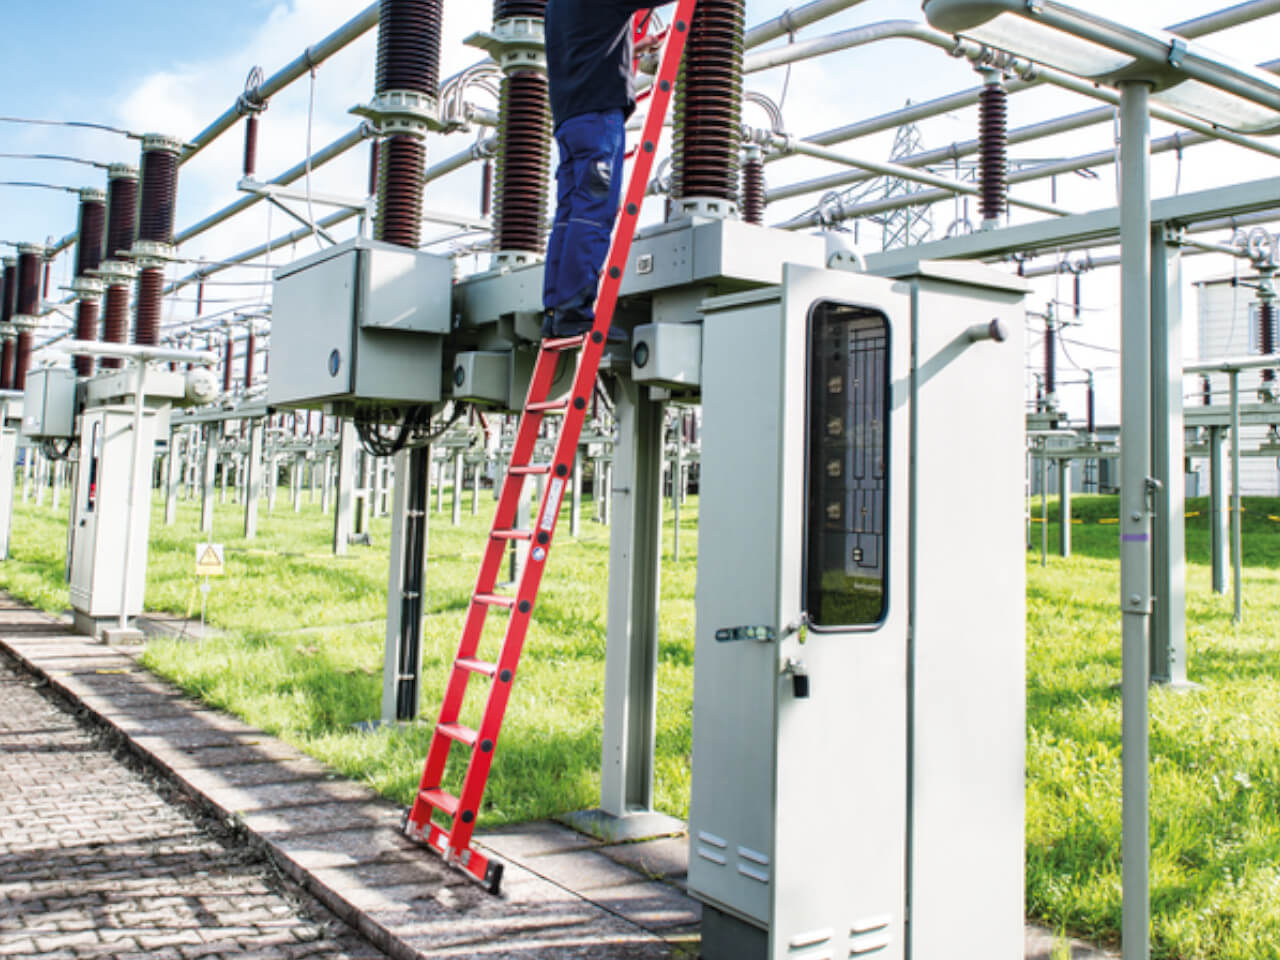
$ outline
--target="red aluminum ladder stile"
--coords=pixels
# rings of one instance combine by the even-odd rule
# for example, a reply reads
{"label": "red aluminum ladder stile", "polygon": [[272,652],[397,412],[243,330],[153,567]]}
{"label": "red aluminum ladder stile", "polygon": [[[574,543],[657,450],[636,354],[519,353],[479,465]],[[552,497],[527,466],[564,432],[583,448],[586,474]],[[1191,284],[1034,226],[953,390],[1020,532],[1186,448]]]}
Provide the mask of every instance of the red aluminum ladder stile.
{"label": "red aluminum ladder stile", "polygon": [[[404,831],[497,893],[503,865],[472,845],[472,836],[536,598],[606,342],[636,227],[696,6],[696,0],[679,0],[652,89],[650,106],[599,289],[594,326],[585,336],[542,340],[492,526],[430,746],[416,799],[405,817]],[[499,594],[496,585],[510,542],[531,540],[529,556],[514,596]],[[532,531],[514,528],[524,478],[541,474],[549,477]],[[490,606],[506,609],[510,615],[496,664],[478,657],[486,616]],[[489,678],[490,686],[478,731],[459,722],[469,681],[474,674]],[[531,463],[540,427],[546,416],[564,417],[551,463]],[[456,744],[471,751],[459,796],[454,797],[442,788],[449,751]],[[577,352],[578,365],[568,401],[548,401],[561,357]],[[450,822],[447,828],[432,818],[437,811]]]}

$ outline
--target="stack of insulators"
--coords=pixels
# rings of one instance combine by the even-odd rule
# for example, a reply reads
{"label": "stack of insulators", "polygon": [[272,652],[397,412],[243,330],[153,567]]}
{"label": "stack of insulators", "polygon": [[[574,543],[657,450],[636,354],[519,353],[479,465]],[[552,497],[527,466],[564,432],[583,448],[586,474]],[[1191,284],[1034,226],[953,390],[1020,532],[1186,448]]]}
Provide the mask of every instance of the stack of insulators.
{"label": "stack of insulators", "polygon": [[[1275,307],[1272,301],[1268,300],[1260,302],[1258,312],[1260,353],[1265,356],[1272,354],[1275,350]],[[1275,371],[1271,369],[1264,369],[1261,375],[1263,382],[1275,382]]]}
{"label": "stack of insulators", "polygon": [[742,160],[742,181],[741,204],[742,217],[746,222],[757,225],[763,224],[765,208],[765,187],[763,159],[757,154],[752,154]]}
{"label": "stack of insulators", "polygon": [[[0,290],[0,331],[7,332],[14,312],[17,285],[16,262],[11,258],[6,258],[3,269],[3,286]],[[0,389],[12,389],[14,350],[14,340],[10,337],[5,335],[0,352]]]}
{"label": "stack of insulators", "polygon": [[548,157],[550,153],[551,121],[547,80],[542,74],[523,70],[504,77],[501,93],[494,226],[495,247],[498,251],[540,254],[544,251],[547,231],[546,200],[549,183]]}
{"label": "stack of insulators", "polygon": [[[442,0],[381,0],[378,43],[376,93],[381,94],[393,91],[411,91],[438,98],[442,10]],[[383,241],[416,248],[420,239],[425,145],[417,136],[399,134],[388,137],[378,150],[378,237]]]}
{"label": "stack of insulators", "polygon": [[[17,285],[15,311],[16,315],[36,316],[39,308],[41,265],[42,256],[38,253],[20,250],[17,267]],[[24,390],[31,355],[32,333],[31,329],[23,329],[18,334],[15,354],[12,390]]]}
{"label": "stack of insulators", "polygon": [[[102,342],[122,344],[126,342],[128,322],[129,289],[126,285],[116,284],[107,287],[104,294]],[[112,369],[120,368],[123,364],[119,358],[101,358],[100,363],[101,368]]]}
{"label": "stack of insulators", "polygon": [[[106,213],[105,201],[92,196],[82,196],[79,220],[76,266],[76,277],[83,278],[100,266],[102,260]],[[76,338],[83,341],[96,341],[99,310],[98,297],[80,297],[77,303],[76,328]],[[75,355],[74,364],[78,376],[89,376],[93,371],[93,357],[85,355]]]}
{"label": "stack of insulators", "polygon": [[1008,167],[1007,148],[1007,92],[1000,84],[987,84],[982,89],[979,100],[979,146],[980,210],[984,221],[998,221],[1006,209]]}
{"label": "stack of insulators", "polygon": [[1056,345],[1055,341],[1056,333],[1052,320],[1046,319],[1045,323],[1044,346],[1044,374],[1045,394],[1050,397],[1056,393]]}
{"label": "stack of insulators", "polygon": [[164,244],[172,244],[175,212],[178,168],[178,155],[169,149],[156,148],[144,150],[142,157],[141,178],[141,201],[138,225],[138,240]]}
{"label": "stack of insulators", "polygon": [[256,336],[254,331],[251,327],[247,333],[246,348],[246,354],[244,378],[245,388],[247,392],[253,385],[254,371],[254,358],[256,347]]}
{"label": "stack of insulators", "polygon": [[675,101],[674,161],[671,190],[672,199],[704,198],[735,202],[738,195],[740,152],[744,33],[744,0],[699,0],[694,13]]}
{"label": "stack of insulators", "polygon": [[442,3],[438,0],[381,0],[377,59],[376,90],[379,94],[395,90],[413,91],[435,97],[438,93],[442,14]]}
{"label": "stack of insulators", "polygon": [[105,255],[107,260],[118,260],[131,250],[136,236],[137,220],[138,181],[131,168],[122,168],[111,171],[108,185],[106,241]]}
{"label": "stack of insulators", "polygon": [[514,17],[544,18],[545,14],[546,0],[494,0],[493,9],[493,18],[495,23]]}
{"label": "stack of insulators", "polygon": [[413,136],[400,135],[388,138],[382,143],[379,153],[378,226],[378,239],[390,243],[416,248],[420,241],[422,200],[424,188],[423,177],[426,153],[425,142]]}
{"label": "stack of insulators", "polygon": [[[138,233],[139,242],[172,245],[178,170],[178,153],[162,146],[143,150]],[[163,295],[164,267],[146,265],[139,272],[133,343],[140,345],[154,345],[158,344]]]}

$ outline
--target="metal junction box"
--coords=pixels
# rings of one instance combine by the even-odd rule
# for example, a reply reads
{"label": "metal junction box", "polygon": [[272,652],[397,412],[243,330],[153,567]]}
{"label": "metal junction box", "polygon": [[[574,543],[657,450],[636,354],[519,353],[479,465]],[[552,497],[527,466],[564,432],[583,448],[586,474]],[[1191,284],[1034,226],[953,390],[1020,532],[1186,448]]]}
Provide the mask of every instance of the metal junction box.
{"label": "metal junction box", "polygon": [[76,387],[76,376],[74,371],[68,368],[41,368],[28,372],[23,404],[22,434],[29,439],[62,439],[75,437]]}
{"label": "metal junction box", "polygon": [[451,331],[452,262],[445,258],[363,238],[355,238],[284,267],[275,273],[272,327],[272,366],[267,399],[271,406],[312,407],[327,403],[411,404],[437,402],[441,397],[444,336]]}
{"label": "metal junction box", "polygon": [[[922,265],[897,280],[788,265],[781,284],[704,303],[701,375],[703,414],[691,802],[689,891],[703,903],[703,960],[808,960],[871,957],[881,960],[1020,960],[1023,954],[1024,572],[1021,532],[1023,309],[1020,282],[986,268]],[[1004,343],[970,336],[994,319],[1009,333]]]}
{"label": "metal junction box", "polygon": [[679,389],[697,387],[699,383],[702,359],[702,328],[700,324],[675,323],[655,323],[638,326],[633,333],[631,376],[636,383]]}
{"label": "metal junction box", "polygon": [[[471,351],[459,352],[455,359],[450,391],[454,400],[464,400],[488,405],[498,409],[517,412],[524,408],[538,352],[530,346],[501,351]],[[566,353],[557,367],[556,375],[548,393],[548,400],[562,399],[564,394],[570,389],[576,368]]]}

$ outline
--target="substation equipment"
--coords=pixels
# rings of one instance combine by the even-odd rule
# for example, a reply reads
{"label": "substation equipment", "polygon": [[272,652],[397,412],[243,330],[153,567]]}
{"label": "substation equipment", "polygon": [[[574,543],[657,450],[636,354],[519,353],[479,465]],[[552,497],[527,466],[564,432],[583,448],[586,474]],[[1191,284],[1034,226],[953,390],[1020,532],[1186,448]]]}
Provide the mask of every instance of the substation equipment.
{"label": "substation equipment", "polygon": [[[1144,388],[1126,391],[1126,572],[1125,685],[1126,957],[1145,955],[1145,820],[1145,735],[1135,735],[1148,619],[1154,646],[1182,633],[1178,504],[1183,453],[1177,261],[1189,226],[1273,212],[1280,189],[1272,180],[1146,202],[1147,96],[1139,77],[1121,76],[1122,94],[1030,64],[1009,51],[915,24],[867,33],[918,38],[973,60],[982,75],[980,147],[980,195],[984,231],[872,255],[862,266],[819,236],[763,227],[762,148],[834,156],[776,130],[745,136],[741,124],[744,28],[742,0],[701,0],[679,86],[667,221],[637,233],[614,321],[632,336],[600,366],[614,409],[608,641],[600,808],[571,817],[578,828],[616,839],[652,835],[673,824],[652,811],[664,406],[701,402],[703,415],[689,891],[703,902],[703,956],[723,958],[1021,957],[1024,711],[1021,522],[1023,284],[973,261],[1124,240],[1126,377]],[[438,82],[441,0],[381,0],[376,96],[357,110],[368,126],[333,146],[374,136],[377,230],[279,269],[273,299],[273,366],[265,409],[317,409],[344,419],[343,444],[356,435],[371,454],[396,456],[383,720],[412,720],[419,708],[430,458],[467,406],[508,413],[524,406],[540,332],[550,122],[542,46],[544,0],[495,0],[493,29],[472,37],[501,71],[492,262],[488,271],[457,279],[453,259],[419,252],[426,132],[450,129]],[[148,493],[126,448],[152,450],[179,382],[110,368],[95,376],[78,361],[79,382],[53,369],[26,385],[31,438],[78,451],[72,558],[78,619],[90,629],[137,608],[96,594],[128,595],[145,568],[146,510],[140,518],[143,559],[110,585],[84,573],[114,564],[107,507]],[[1016,74],[1121,103],[1125,141],[1123,207],[1001,228],[1008,177],[1004,79]],[[88,329],[102,300],[105,341],[124,341],[129,287],[138,280],[137,342],[146,346],[159,317],[160,267],[170,254],[176,164],[232,125],[242,109],[219,118],[192,147],[148,137],[143,150],[143,229],[106,242],[106,263],[77,272],[78,320]],[[1159,41],[1161,91],[1178,91],[1171,70],[1204,70],[1201,51]],[[312,53],[251,91],[249,129],[268,96],[313,64]],[[378,20],[367,12],[320,45],[320,60]],[[7,309],[14,333],[38,313],[38,298]],[[138,189],[137,169],[111,170],[110,191]],[[988,467],[979,484],[954,464],[977,453]],[[1204,139],[1231,133],[1179,114]],[[18,273],[38,268],[39,253],[20,249]],[[1027,7],[1061,17],[1062,3],[1039,0]],[[8,425],[20,415],[15,394],[3,394]],[[1003,0],[979,12],[1026,12]],[[222,212],[184,233],[189,237],[231,214]],[[930,0],[935,11],[967,6],[958,0]],[[773,38],[797,26],[788,11]]]}
{"label": "substation equipment", "polygon": [[[880,278],[827,268],[827,241],[737,219],[737,110],[716,109],[717,123],[691,124],[699,100],[736,106],[741,94],[741,3],[703,1],[696,16],[684,70],[702,82],[685,87],[677,108],[676,188],[668,221],[637,233],[615,322],[631,331],[631,344],[610,350],[601,367],[616,406],[602,809],[582,815],[583,826],[619,835],[651,835],[670,822],[651,811],[664,404],[702,402],[702,502],[697,611],[690,889],[704,904],[703,954],[708,960],[859,955],[928,956],[964,928],[985,956],[1018,956],[1022,946],[1023,562],[1018,544],[1023,282],[980,266],[919,263]],[[548,122],[540,47],[541,4],[499,4],[488,46],[505,69],[493,269],[454,281],[449,260],[413,250],[413,236],[388,241],[385,228],[422,201],[385,160],[378,181],[383,238],[342,243],[276,271],[269,404],[353,418],[368,446],[397,455],[383,719],[416,715],[427,505],[414,447],[433,406],[471,404],[502,412],[522,409],[540,333]],[[363,112],[399,131],[385,77],[395,68],[385,2],[379,40],[379,98]],[[976,442],[996,468],[968,487],[947,464]],[[979,517],[966,508],[976,497],[992,506]],[[711,69],[725,57],[737,70]]]}

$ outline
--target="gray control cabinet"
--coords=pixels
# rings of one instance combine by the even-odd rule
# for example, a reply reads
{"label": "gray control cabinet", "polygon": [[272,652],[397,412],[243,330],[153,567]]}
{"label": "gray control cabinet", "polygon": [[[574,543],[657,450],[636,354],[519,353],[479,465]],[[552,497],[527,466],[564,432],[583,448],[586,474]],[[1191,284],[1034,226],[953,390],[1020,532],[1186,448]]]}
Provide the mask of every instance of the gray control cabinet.
{"label": "gray control cabinet", "polygon": [[75,437],[76,377],[75,372],[67,368],[42,368],[28,372],[23,403],[22,433],[25,437],[33,439],[64,439]]}
{"label": "gray control cabinet", "polygon": [[[923,266],[897,280],[788,265],[781,285],[705,302],[701,376],[703,427],[690,841],[689,891],[704,903],[703,960],[813,960],[850,957],[1009,960],[1022,956],[1024,683],[1023,560],[1020,540],[1022,289],[994,270]],[[997,319],[1011,335],[1005,342],[972,342],[968,328]]]}
{"label": "gray control cabinet", "polygon": [[452,329],[452,264],[450,259],[357,237],[289,265],[275,273],[272,327],[272,362],[267,399],[271,406],[308,407],[362,403],[385,405],[433,403],[442,399],[443,338]]}

